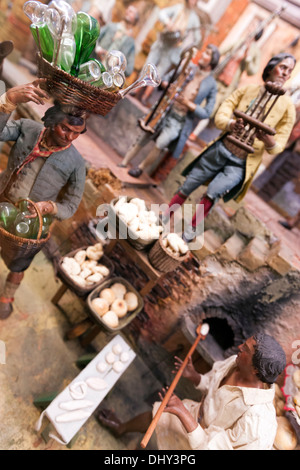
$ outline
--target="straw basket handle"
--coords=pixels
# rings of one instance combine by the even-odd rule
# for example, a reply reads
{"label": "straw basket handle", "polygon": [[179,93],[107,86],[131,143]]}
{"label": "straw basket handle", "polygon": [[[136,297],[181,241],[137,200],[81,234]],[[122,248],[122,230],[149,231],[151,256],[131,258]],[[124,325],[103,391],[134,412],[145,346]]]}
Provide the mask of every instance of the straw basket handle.
{"label": "straw basket handle", "polygon": [[36,203],[28,199],[22,199],[18,201],[18,205],[21,202],[25,202],[25,201],[33,206],[36,212],[37,216],[39,220],[39,228],[37,238],[37,240],[40,240],[41,238],[43,225],[43,221],[41,213]]}

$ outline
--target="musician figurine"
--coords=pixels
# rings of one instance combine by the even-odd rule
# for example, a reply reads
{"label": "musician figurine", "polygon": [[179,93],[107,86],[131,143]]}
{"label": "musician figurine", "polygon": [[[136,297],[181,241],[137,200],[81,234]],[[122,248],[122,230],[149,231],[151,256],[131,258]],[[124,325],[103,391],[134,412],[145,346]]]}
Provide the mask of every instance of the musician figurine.
{"label": "musician figurine", "polygon": [[164,215],[165,219],[171,215],[172,207],[176,209],[186,201],[193,191],[210,181],[206,193],[200,201],[200,206],[196,211],[190,225],[183,234],[183,239],[190,243],[197,234],[197,226],[203,221],[202,212],[203,207],[205,218],[215,203],[221,198],[226,202],[233,198],[239,202],[244,198],[261,163],[264,150],[273,156],[284,150],[295,122],[295,107],[290,97],[285,92],[282,87],[291,76],[297,62],[294,56],[282,52],[272,58],[268,63],[263,72],[264,85],[250,85],[237,89],[220,107],[215,117],[215,125],[224,131],[217,140],[213,142],[182,171],[187,178],[169,203],[169,209]]}
{"label": "musician figurine", "polygon": [[[163,123],[158,123],[157,130],[152,134],[151,132],[143,133],[138,139],[134,146],[129,149],[122,162],[119,166],[126,167],[128,164],[150,140],[155,139],[155,145],[148,155],[138,166],[128,171],[131,176],[138,178],[146,168],[151,167],[155,162],[159,162],[159,158],[162,150],[166,148],[179,137],[177,144],[173,153],[173,158],[176,162],[181,154],[190,133],[196,121],[209,117],[213,109],[217,90],[215,80],[210,72],[217,66],[219,59],[219,53],[217,47],[211,44],[207,46],[199,60],[197,66],[190,61],[184,71],[179,72],[179,77],[172,84],[168,91],[173,97],[173,102],[169,103],[170,109],[166,116],[162,118]],[[165,87],[168,82],[164,82]],[[201,106],[204,101],[205,105]]]}
{"label": "musician figurine", "polygon": [[[217,82],[218,94],[217,92],[216,103],[211,117],[213,118],[221,105],[236,89],[239,85],[240,79],[245,72],[249,76],[255,76],[259,71],[261,60],[261,55],[260,46],[258,42],[261,38],[268,25],[285,10],[286,6],[284,5],[270,14],[266,19],[260,22],[254,30],[249,33],[246,37],[227,47],[220,47],[221,59],[218,66],[214,71],[214,76]],[[210,120],[199,122],[190,137],[193,141],[207,126]]]}
{"label": "musician figurine", "polygon": [[[150,52],[145,63],[153,63],[157,68],[158,72],[161,77],[170,71],[179,62],[181,53],[187,46],[195,45],[196,47],[200,44],[201,38],[201,25],[199,17],[195,10],[197,0],[184,0],[184,2],[161,10],[158,18],[164,26],[163,32],[159,34],[158,38],[151,47]],[[153,88],[147,86],[140,100],[143,104],[147,104],[149,98],[152,93]]]}

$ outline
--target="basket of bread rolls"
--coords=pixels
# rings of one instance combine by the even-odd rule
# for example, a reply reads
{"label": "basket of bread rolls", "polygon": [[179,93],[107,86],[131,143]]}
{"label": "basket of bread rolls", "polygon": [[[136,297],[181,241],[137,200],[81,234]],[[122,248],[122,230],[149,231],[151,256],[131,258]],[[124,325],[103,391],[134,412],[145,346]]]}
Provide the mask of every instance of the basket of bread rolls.
{"label": "basket of bread rolls", "polygon": [[139,198],[130,198],[126,196],[122,196],[111,201],[110,205],[112,210],[110,214],[110,220],[115,226],[120,238],[127,239],[134,248],[141,251],[146,249],[155,242],[163,231],[163,227],[159,222],[158,218],[154,211],[149,209],[145,201]]}
{"label": "basket of bread rolls", "polygon": [[73,251],[61,258],[58,264],[58,275],[78,296],[85,296],[91,292],[96,287],[100,285],[113,275],[114,271],[114,266],[110,259],[104,255],[102,242],[97,244],[83,247]]}
{"label": "basket of bread rolls", "polygon": [[144,306],[143,300],[141,296],[127,280],[121,277],[112,277],[90,293],[87,299],[87,303],[92,316],[95,321],[111,332],[115,332],[120,330],[126,326],[140,313]]}
{"label": "basket of bread rolls", "polygon": [[188,246],[184,241],[178,234],[174,233],[170,233],[160,237],[150,250],[148,256],[150,262],[154,268],[164,273],[170,272],[174,270],[184,261],[189,257],[189,250]]}

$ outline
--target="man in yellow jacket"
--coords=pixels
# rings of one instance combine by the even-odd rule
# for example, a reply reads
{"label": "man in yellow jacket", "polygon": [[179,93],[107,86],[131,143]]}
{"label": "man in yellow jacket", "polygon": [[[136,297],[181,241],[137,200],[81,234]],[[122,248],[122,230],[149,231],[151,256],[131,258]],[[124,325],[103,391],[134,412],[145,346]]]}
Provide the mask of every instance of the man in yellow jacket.
{"label": "man in yellow jacket", "polygon": [[[183,204],[189,195],[199,187],[209,181],[207,191],[199,204],[204,206],[204,217],[206,217],[213,206],[222,197],[225,202],[233,198],[240,202],[246,194],[261,163],[264,150],[273,155],[277,154],[283,151],[286,145],[295,121],[295,107],[290,97],[284,95],[280,97],[266,119],[264,123],[275,129],[277,133],[273,136],[257,130],[253,147],[255,152],[243,158],[234,154],[224,145],[224,138],[231,132],[236,131],[245,125],[240,119],[236,119],[233,114],[235,110],[245,112],[251,104],[262,91],[265,85],[248,85],[233,92],[220,107],[215,117],[215,125],[224,132],[217,140],[208,145],[198,157],[184,169],[182,174],[186,176],[186,180],[169,203],[168,216],[173,207]],[[296,63],[294,56],[286,53],[282,53],[273,57],[268,63],[263,72],[264,83],[271,82],[282,87],[291,76]],[[187,228],[183,234],[183,238],[187,243],[195,238],[197,225],[201,222],[202,207],[200,206],[193,217],[191,226]]]}

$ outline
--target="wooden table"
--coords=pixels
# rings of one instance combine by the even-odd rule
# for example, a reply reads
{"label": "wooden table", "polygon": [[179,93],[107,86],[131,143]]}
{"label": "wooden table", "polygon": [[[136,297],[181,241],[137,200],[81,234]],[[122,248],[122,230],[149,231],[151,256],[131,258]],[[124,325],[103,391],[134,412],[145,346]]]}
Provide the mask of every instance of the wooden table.
{"label": "wooden table", "polygon": [[[113,239],[105,248],[105,255],[108,256],[112,253],[115,247],[119,244],[123,247],[130,260],[134,262],[147,276],[148,280],[141,290],[139,292],[143,298],[148,295],[160,279],[166,274],[155,269],[151,264],[148,259],[147,253],[137,250],[129,243],[124,239]],[[100,325],[95,323],[92,318],[86,316],[86,318],[71,328],[66,334],[66,338],[70,340],[80,337],[80,344],[84,347],[90,344],[103,329]],[[63,284],[62,285],[52,299],[52,303],[61,309],[59,302],[68,289],[69,291],[69,286],[62,280]],[[84,298],[77,296],[81,301],[85,302]]]}

